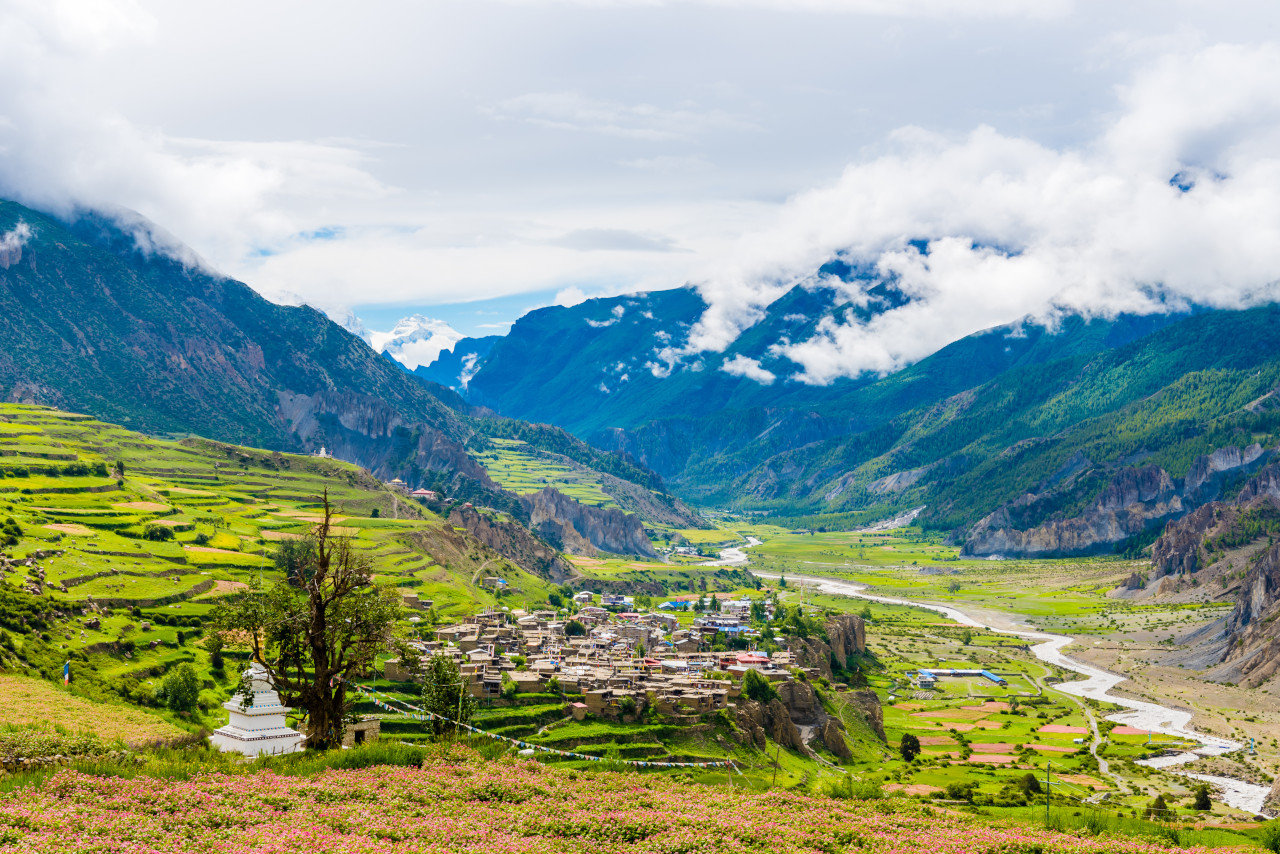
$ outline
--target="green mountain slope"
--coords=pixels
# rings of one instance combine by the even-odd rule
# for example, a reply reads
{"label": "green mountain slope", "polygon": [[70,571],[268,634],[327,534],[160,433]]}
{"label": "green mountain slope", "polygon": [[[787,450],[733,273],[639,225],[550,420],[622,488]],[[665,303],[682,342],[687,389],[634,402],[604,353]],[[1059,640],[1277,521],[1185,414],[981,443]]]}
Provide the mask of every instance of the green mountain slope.
{"label": "green mountain slope", "polygon": [[[26,233],[19,246],[0,257],[0,309],[7,321],[0,329],[0,399],[60,406],[157,434],[198,433],[218,440],[286,451],[314,451],[323,446],[339,458],[354,461],[387,481],[398,476],[412,486],[443,485],[449,494],[525,516],[518,500],[492,480],[477,457],[494,448],[488,434],[503,435],[519,428],[492,418],[480,430],[455,392],[413,376],[313,308],[274,305],[243,284],[209,272],[180,248],[166,255],[150,247],[173,244],[144,222],[121,222],[86,213],[68,224],[11,202],[0,202],[0,235]],[[557,438],[557,450],[626,483],[625,489],[647,489],[653,474],[616,456],[594,450],[567,434]]]}
{"label": "green mountain slope", "polygon": [[[929,527],[966,532],[985,515],[1016,500],[1019,506],[998,523],[1012,530],[1026,531],[1087,515],[1120,475],[1154,477],[1159,471],[1171,481],[1160,494],[1179,497],[1178,514],[1207,499],[1207,478],[1227,471],[1221,462],[1197,462],[1216,451],[1258,444],[1264,452],[1280,439],[1280,416],[1272,397],[1280,382],[1280,307],[1270,306],[1248,311],[1211,313],[1189,318],[1120,348],[1016,369],[978,387],[910,411],[875,429],[782,454],[741,478],[736,485],[767,503],[796,508],[893,510],[928,505],[920,519]],[[1068,552],[1112,546],[1120,539],[1101,537]],[[1123,500],[1130,504],[1142,504],[1134,494]],[[1230,482],[1212,489],[1231,489]]]}
{"label": "green mountain slope", "polygon": [[[62,663],[70,658],[78,692],[153,705],[151,679],[182,661],[197,661],[205,671],[209,652],[196,645],[204,618],[218,599],[275,572],[271,553],[280,541],[306,533],[317,519],[320,497],[327,490],[338,510],[338,532],[353,538],[354,547],[373,562],[376,580],[428,601],[443,619],[473,613],[477,608],[543,602],[553,586],[550,572],[531,572],[447,519],[429,512],[350,463],[255,449],[192,437],[177,441],[159,440],[82,415],[26,405],[0,404],[0,523],[19,533],[0,558],[0,626],[10,640],[0,640],[0,669],[61,681]],[[507,579],[509,590],[500,597],[476,582],[480,574]]]}
{"label": "green mountain slope", "polygon": [[[797,517],[839,513],[852,520],[883,517],[924,505],[922,524],[953,533],[981,553],[1073,553],[1131,547],[1157,526],[1226,488],[1244,471],[1229,476],[1208,461],[1210,484],[1197,473],[1185,483],[1199,459],[1217,451],[1275,444],[1274,421],[1266,404],[1254,404],[1277,385],[1276,308],[1089,321],[1071,317],[1054,329],[1024,326],[996,329],[964,339],[891,376],[842,380],[821,388],[788,380],[765,358],[769,344],[788,334],[788,323],[814,322],[840,308],[838,292],[811,285],[793,289],[727,351],[662,377],[652,370],[633,372],[667,330],[687,329],[702,307],[690,290],[628,296],[531,313],[492,351],[469,387],[489,405],[508,415],[546,417],[657,472],[685,499]],[[751,355],[779,377],[765,385],[717,369],[735,354]],[[1145,505],[1133,520],[1119,520],[1102,504],[1120,501]],[[524,384],[514,368],[519,361],[540,365],[537,381]],[[1176,498],[1174,509],[1155,506]]]}
{"label": "green mountain slope", "polygon": [[7,320],[0,332],[0,386],[10,398],[44,399],[154,432],[199,431],[225,439],[279,447],[303,447],[312,437],[292,422],[282,400],[347,391],[386,401],[407,419],[420,422],[457,441],[468,432],[454,412],[362,343],[310,307],[278,306],[263,299],[245,285],[130,245],[132,238],[100,217],[87,216],[71,227],[12,202],[0,202],[0,234],[24,222],[35,234],[0,270],[0,309]]}

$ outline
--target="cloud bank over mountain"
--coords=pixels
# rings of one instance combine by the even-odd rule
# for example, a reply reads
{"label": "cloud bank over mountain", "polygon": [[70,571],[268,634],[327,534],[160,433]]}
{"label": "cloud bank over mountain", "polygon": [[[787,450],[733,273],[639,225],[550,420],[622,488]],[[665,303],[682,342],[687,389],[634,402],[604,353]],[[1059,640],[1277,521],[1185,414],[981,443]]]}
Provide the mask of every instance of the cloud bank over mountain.
{"label": "cloud bank over mountain", "polygon": [[826,321],[809,340],[779,343],[776,351],[798,364],[798,379],[819,384],[865,372],[889,373],[975,331],[1029,317],[1049,324],[1066,313],[1088,316],[1160,312],[1189,306],[1240,307],[1276,300],[1280,292],[1280,53],[1276,48],[1221,45],[1158,59],[1118,91],[1119,110],[1088,145],[1057,149],[984,126],[956,138],[913,127],[894,132],[882,153],[850,165],[835,184],[791,197],[770,228],[745,236],[725,264],[699,287],[710,306],[684,347],[668,352],[668,358],[724,348],[761,316],[761,309],[838,254],[872,267],[879,278],[893,281],[910,301],[865,320]]}
{"label": "cloud bank over mountain", "polygon": [[[432,313],[431,306],[538,292],[561,301],[696,283],[712,306],[686,342],[675,336],[668,362],[723,348],[778,294],[841,252],[896,281],[910,302],[867,321],[827,321],[814,337],[775,344],[797,367],[787,375],[735,361],[731,369],[770,383],[795,375],[814,384],[863,371],[888,372],[974,330],[1030,316],[1049,320],[1063,312],[1153,311],[1166,304],[1246,305],[1271,297],[1277,273],[1275,142],[1280,71],[1272,35],[1280,13],[1273,4],[1052,2],[951,0],[482,0],[420,4],[396,1],[357,17],[336,0],[230,1],[208,10],[151,0],[0,0],[0,194],[61,214],[81,206],[138,211],[218,269],[245,280],[270,298],[325,308],[394,306],[396,317]],[[316,37],[342,31],[341,45]]]}

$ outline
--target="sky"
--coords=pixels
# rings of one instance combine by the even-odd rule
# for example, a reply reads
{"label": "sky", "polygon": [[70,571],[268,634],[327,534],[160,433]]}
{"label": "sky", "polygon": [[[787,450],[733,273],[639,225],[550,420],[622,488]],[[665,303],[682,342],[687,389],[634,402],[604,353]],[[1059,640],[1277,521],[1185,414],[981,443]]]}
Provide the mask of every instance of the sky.
{"label": "sky", "polygon": [[1280,8],[1270,3],[1029,0],[413,0],[175,3],[156,0],[0,0],[0,194],[57,213],[83,206],[133,210],[161,225],[212,266],[278,301],[310,304],[384,332],[407,314],[441,319],[465,336],[501,333],[528,308],[632,291],[695,284],[711,306],[689,337],[663,354],[670,365],[728,345],[775,297],[840,251],[864,258],[914,296],[910,305],[868,321],[830,321],[811,340],[777,342],[802,382],[822,383],[864,371],[890,372],[965,334],[1020,318],[1158,310],[1191,302],[1228,308],[1274,298],[1280,267]]}

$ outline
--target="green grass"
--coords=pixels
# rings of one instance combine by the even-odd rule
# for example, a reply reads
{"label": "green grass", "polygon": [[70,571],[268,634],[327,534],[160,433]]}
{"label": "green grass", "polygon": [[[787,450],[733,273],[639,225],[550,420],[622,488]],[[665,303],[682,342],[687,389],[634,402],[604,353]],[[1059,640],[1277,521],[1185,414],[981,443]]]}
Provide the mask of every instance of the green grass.
{"label": "green grass", "polygon": [[[40,407],[0,404],[0,439],[18,438],[87,465],[124,463],[125,478],[15,476],[16,457],[0,457],[0,518],[12,516],[25,534],[10,554],[20,560],[38,551],[62,553],[41,559],[49,606],[78,616],[64,619],[43,639],[21,636],[16,649],[38,673],[59,681],[62,662],[69,658],[82,687],[108,696],[146,699],[165,670],[181,660],[194,660],[199,670],[208,670],[207,654],[195,644],[202,630],[198,623],[217,600],[240,584],[273,577],[272,542],[263,531],[308,532],[326,489],[343,519],[337,523],[371,562],[377,581],[418,592],[444,620],[501,604],[518,607],[544,602],[551,585],[451,530],[442,519],[399,500],[400,519],[391,518],[396,504],[387,489],[363,470],[341,461],[266,452],[197,439],[159,440],[89,418],[71,417]],[[487,564],[486,572],[504,575],[513,588],[500,599],[470,583],[478,567]],[[230,690],[221,684],[209,694],[210,709],[193,722],[216,727],[226,716],[218,705]],[[98,629],[86,629],[79,614],[90,600],[110,606]],[[143,539],[146,523],[156,520],[176,523],[171,541]],[[35,577],[22,570],[8,575],[10,584],[26,584]],[[155,508],[114,507],[137,502],[156,504]],[[51,525],[75,526],[61,532],[47,527]],[[184,632],[185,646],[178,646],[178,631]],[[143,621],[153,624],[150,632],[141,631]]]}
{"label": "green grass", "polygon": [[548,487],[554,488],[585,504],[603,507],[617,507],[616,503],[603,489],[600,474],[567,458],[536,449],[517,439],[493,438],[495,449],[478,455],[478,459],[495,482],[510,490],[523,494],[533,493]]}

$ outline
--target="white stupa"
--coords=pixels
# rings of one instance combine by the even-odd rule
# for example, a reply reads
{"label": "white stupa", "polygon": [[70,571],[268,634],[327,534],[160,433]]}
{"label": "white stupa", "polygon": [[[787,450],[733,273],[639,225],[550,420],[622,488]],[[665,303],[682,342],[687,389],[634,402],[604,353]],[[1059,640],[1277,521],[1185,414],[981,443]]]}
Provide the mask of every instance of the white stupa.
{"label": "white stupa", "polygon": [[211,742],[223,752],[239,752],[248,756],[264,754],[284,754],[302,751],[306,736],[288,727],[285,717],[291,708],[283,706],[265,667],[254,661],[244,675],[251,677],[252,704],[242,710],[243,695],[238,693],[222,706],[230,712],[229,724],[218,729],[209,737]]}

